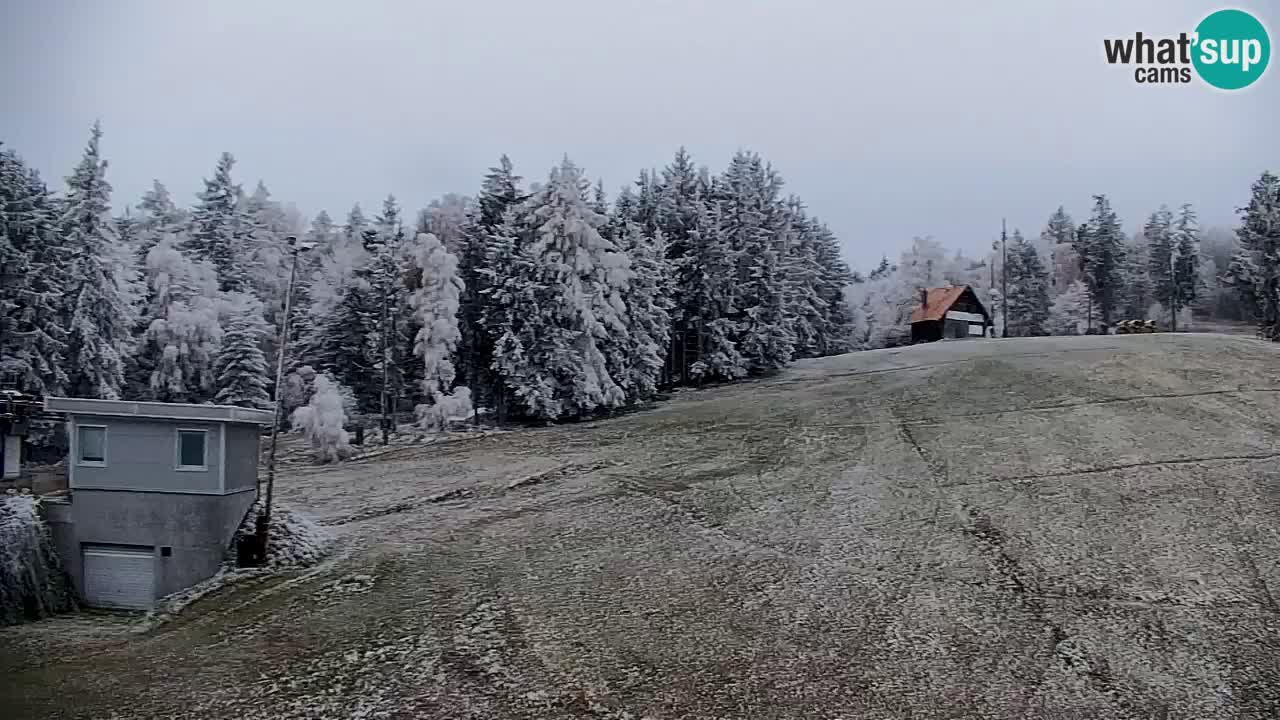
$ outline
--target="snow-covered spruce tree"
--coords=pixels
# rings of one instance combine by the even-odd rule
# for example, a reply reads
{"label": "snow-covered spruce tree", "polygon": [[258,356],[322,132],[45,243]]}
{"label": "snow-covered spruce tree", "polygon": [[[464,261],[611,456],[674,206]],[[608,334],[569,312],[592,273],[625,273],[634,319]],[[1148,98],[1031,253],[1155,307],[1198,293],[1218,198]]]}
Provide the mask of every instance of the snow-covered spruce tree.
{"label": "snow-covered spruce tree", "polygon": [[260,345],[270,330],[263,316],[262,303],[252,295],[240,293],[227,297],[226,326],[216,364],[217,390],[215,402],[219,404],[255,408],[270,408],[268,363]]}
{"label": "snow-covered spruce tree", "polygon": [[[670,348],[667,366],[668,381],[689,382],[689,364],[700,361],[702,328],[707,320],[702,313],[707,289],[699,252],[694,243],[704,241],[707,234],[699,229],[699,222],[707,217],[707,187],[704,182],[705,175],[699,172],[685,148],[680,147],[672,160],[662,171],[657,190],[656,223],[667,243],[667,258],[671,272],[672,323]],[[642,222],[638,198],[629,189],[618,199],[615,214],[624,222]]]}
{"label": "snow-covered spruce tree", "polygon": [[326,212],[322,211],[313,219],[304,239],[313,246],[311,250],[302,254],[299,258],[293,298],[293,308],[291,313],[286,363],[286,369],[293,370],[308,362],[308,341],[315,335],[315,300],[313,296],[317,283],[321,281],[322,269],[327,259],[332,257],[336,234],[332,221]]}
{"label": "snow-covered spruce tree", "polygon": [[22,390],[37,394],[61,394],[68,380],[64,366],[67,338],[65,327],[69,256],[63,237],[54,231],[55,211],[49,192],[37,173],[11,151],[0,146],[0,376],[15,375]]}
{"label": "snow-covered spruce tree", "polygon": [[204,190],[197,195],[199,201],[191,213],[191,226],[183,250],[195,259],[210,262],[217,272],[221,289],[225,291],[241,291],[250,287],[247,264],[239,262],[242,242],[241,234],[250,229],[242,216],[241,198],[243,194],[241,187],[232,180],[231,172],[235,162],[232,154],[224,152],[219,158],[213,178],[204,180]]}
{"label": "snow-covered spruce tree", "polygon": [[824,356],[843,353],[853,349],[850,343],[855,319],[853,308],[847,299],[847,288],[855,280],[852,271],[842,257],[837,238],[828,227],[815,218],[810,220],[810,231],[814,239],[816,257],[820,270],[816,289],[821,305],[822,323],[818,339],[817,353]]}
{"label": "snow-covered spruce tree", "polygon": [[405,388],[406,370],[402,351],[407,344],[404,332],[408,318],[401,318],[410,311],[405,302],[404,281],[404,269],[401,264],[405,251],[404,235],[398,204],[393,196],[388,196],[384,201],[382,212],[375,218],[372,235],[367,247],[370,253],[369,261],[359,273],[368,281],[370,307],[372,311],[371,331],[366,340],[366,354],[376,378],[378,412],[389,419],[396,409],[397,399]]}
{"label": "snow-covered spruce tree", "polygon": [[781,265],[783,274],[784,298],[784,312],[787,325],[794,337],[793,350],[795,357],[814,357],[820,353],[821,337],[825,334],[823,304],[817,292],[823,271],[817,260],[816,241],[802,202],[796,196],[787,199],[782,216],[782,232],[783,252]]}
{"label": "snow-covered spruce tree", "polygon": [[1015,229],[1009,251],[1009,335],[1013,337],[1043,336],[1050,309],[1048,289],[1049,280],[1034,245],[1024,239],[1020,231]]}
{"label": "snow-covered spruce tree", "polygon": [[[1152,214],[1142,229],[1147,243],[1148,266],[1147,272],[1152,292],[1152,299],[1164,309],[1174,308],[1177,304],[1177,290],[1174,280],[1174,263],[1176,255],[1176,245],[1173,235],[1173,214],[1165,205]],[[1164,320],[1168,318],[1150,318]]]}
{"label": "snow-covered spruce tree", "polygon": [[1241,295],[1241,299],[1251,305],[1259,322],[1260,332],[1269,339],[1280,341],[1280,177],[1265,171],[1253,184],[1249,204],[1240,210],[1242,223],[1236,232],[1241,249],[1233,259],[1227,277]]}
{"label": "snow-covered spruce tree", "polygon": [[175,205],[167,188],[157,180],[153,180],[152,189],[145,193],[137,207],[138,215],[136,220],[137,242],[135,250],[139,267],[145,267],[147,254],[165,235],[183,235],[188,227],[189,219],[186,213]]}
{"label": "snow-covered spruce tree", "polygon": [[222,340],[221,297],[218,289],[216,272],[209,263],[194,261],[179,251],[182,241],[173,235],[166,235],[148,251],[144,273],[146,290],[138,325],[142,329],[137,348],[128,365],[130,390],[139,397],[166,402],[204,402],[214,397],[216,377],[214,365]]}
{"label": "snow-covered spruce tree", "polygon": [[[489,257],[508,211],[524,199],[520,177],[514,173],[510,159],[504,154],[496,167],[490,168],[481,185],[481,190],[464,228],[458,259],[458,271],[463,283],[459,314],[460,340],[458,350],[459,366],[464,382],[471,390],[476,403],[496,410],[505,392],[501,379],[492,369],[494,341],[498,335],[485,319],[502,313],[490,306],[495,298],[495,287],[505,279],[504,275],[495,275]],[[498,239],[498,246],[502,245],[506,239]]]}
{"label": "snow-covered spruce tree", "polygon": [[1199,293],[1200,261],[1200,235],[1198,219],[1195,212],[1190,204],[1183,204],[1180,209],[1172,234],[1175,252],[1172,267],[1172,284],[1175,290],[1176,304],[1171,315],[1171,329],[1176,331],[1180,315],[1186,325],[1184,310],[1189,309],[1196,300]]}
{"label": "snow-covered spruce tree", "polygon": [[433,431],[446,431],[449,421],[468,418],[472,411],[470,391],[466,386],[454,388],[455,369],[451,359],[460,339],[457,314],[464,285],[457,272],[457,259],[433,234],[419,234],[412,250],[414,266],[420,271],[420,283],[412,298],[412,305],[420,325],[415,344],[415,351],[423,362],[423,394],[425,401],[416,408],[420,429]]}
{"label": "snow-covered spruce tree", "polygon": [[60,205],[62,212],[56,227],[70,253],[71,285],[68,289],[73,296],[67,321],[68,329],[66,364],[68,394],[77,397],[117,399],[124,384],[124,359],[131,351],[130,329],[134,315],[129,303],[131,292],[121,274],[119,249],[110,210],[110,187],[105,178],[107,164],[100,156],[101,127],[95,122],[82,160],[67,181],[67,193]]}
{"label": "snow-covered spruce tree", "polygon": [[1082,280],[1077,280],[1055,298],[1049,312],[1046,327],[1051,335],[1083,335],[1091,327],[1095,328],[1099,326],[1100,317],[1097,305],[1090,301],[1087,287]]}
{"label": "snow-covered spruce tree", "polygon": [[465,237],[469,225],[475,213],[475,204],[469,196],[453,193],[448,193],[443,196],[430,202],[427,207],[419,211],[415,230],[411,237],[425,233],[435,235],[450,252],[459,256],[466,241]]}
{"label": "snow-covered spruce tree", "polygon": [[357,205],[349,215],[347,225],[339,231],[327,225],[321,226],[329,242],[304,255],[310,259],[312,271],[305,285],[305,304],[300,304],[295,322],[299,329],[300,342],[296,352],[294,365],[309,363],[322,370],[331,368],[338,360],[327,329],[349,286],[356,281],[356,272],[369,260],[360,237],[367,225]]}
{"label": "snow-covered spruce tree", "polygon": [[1145,319],[1152,296],[1152,288],[1149,272],[1149,245],[1144,234],[1140,232],[1125,241],[1124,263],[1122,267],[1123,287],[1118,299],[1118,307],[1123,319]]}
{"label": "snow-covered spruce tree", "polygon": [[1118,297],[1123,288],[1125,259],[1124,235],[1117,217],[1105,195],[1097,195],[1092,215],[1088,224],[1077,229],[1076,250],[1081,262],[1083,279],[1097,305],[1103,329],[1113,326]]}
{"label": "snow-covered spruce tree", "polygon": [[624,300],[627,311],[627,355],[619,381],[630,400],[642,400],[651,397],[657,390],[667,356],[667,345],[670,340],[670,313],[672,302],[669,296],[670,268],[663,237],[660,232],[654,237],[646,237],[638,224],[629,222],[620,240],[621,245],[629,258],[633,276],[624,292]]}
{"label": "snow-covered spruce tree", "polygon": [[647,169],[640,172],[635,183],[635,207],[632,220],[640,225],[643,232],[651,235],[661,230],[659,223],[661,209],[660,186],[655,173]]}
{"label": "snow-covered spruce tree", "polygon": [[790,362],[795,339],[786,324],[785,305],[785,277],[782,266],[783,240],[783,209],[778,197],[782,184],[781,178],[755,154],[738,152],[721,178],[717,195],[721,213],[721,234],[731,249],[735,262],[735,282],[732,300],[735,345],[744,360],[746,374],[763,374],[778,370]]}
{"label": "snow-covered spruce tree", "polygon": [[[272,326],[280,327],[283,315],[285,294],[290,272],[291,255],[286,238],[298,230],[290,213],[278,202],[272,199],[271,194],[263,182],[259,181],[252,193],[239,199],[237,210],[238,227],[236,253],[237,261],[245,266],[244,274],[249,284],[248,288],[262,301],[265,317]],[[272,355],[276,339],[271,338]]]}
{"label": "snow-covered spruce tree", "polygon": [[357,205],[350,213],[343,231],[343,254],[334,256],[328,268],[328,281],[312,287],[314,334],[307,340],[308,354],[303,358],[319,371],[331,373],[339,383],[351,389],[357,398],[360,412],[376,412],[379,408],[381,377],[373,365],[375,358],[369,356],[369,338],[375,334],[379,308],[373,296],[367,272],[376,231],[371,228]]}
{"label": "snow-covered spruce tree", "polygon": [[122,262],[128,268],[136,269],[141,267],[142,263],[138,262],[139,255],[137,251],[140,243],[139,220],[129,208],[125,206],[123,214],[113,219],[117,241],[115,245],[123,251]]}
{"label": "snow-covered spruce tree", "polygon": [[688,379],[696,383],[710,380],[731,380],[746,377],[747,362],[738,346],[735,295],[737,253],[721,230],[722,209],[719,202],[705,203],[691,240],[694,253],[693,263],[702,270],[695,283],[686,287],[686,309],[696,307],[695,314],[689,319],[697,334],[696,360],[688,366]]}
{"label": "snow-covered spruce tree", "polygon": [[598,410],[623,405],[627,395],[608,371],[608,361],[601,347],[605,341],[617,342],[626,335],[625,308],[621,295],[631,276],[627,257],[597,230],[605,219],[590,209],[586,197],[586,186],[579,169],[567,158],[551,171],[546,185],[538,189],[504,224],[503,237],[520,239],[510,262],[510,273],[498,294],[503,312],[495,319],[506,324],[492,328],[499,334],[496,344],[494,365],[527,416],[548,420],[583,416]]}
{"label": "snow-covered spruce tree", "polygon": [[331,375],[321,373],[314,378],[311,398],[306,405],[295,410],[291,417],[293,430],[302,432],[311,445],[315,461],[319,463],[337,462],[350,456],[351,452],[348,433],[345,429],[347,415],[344,405],[343,391],[340,385]]}
{"label": "snow-covered spruce tree", "polygon": [[1076,239],[1076,226],[1064,207],[1060,206],[1050,217],[1046,226],[1041,232],[1042,244],[1050,248],[1050,255],[1047,259],[1052,280],[1053,292],[1055,296],[1062,293],[1081,276],[1081,265],[1074,247]]}

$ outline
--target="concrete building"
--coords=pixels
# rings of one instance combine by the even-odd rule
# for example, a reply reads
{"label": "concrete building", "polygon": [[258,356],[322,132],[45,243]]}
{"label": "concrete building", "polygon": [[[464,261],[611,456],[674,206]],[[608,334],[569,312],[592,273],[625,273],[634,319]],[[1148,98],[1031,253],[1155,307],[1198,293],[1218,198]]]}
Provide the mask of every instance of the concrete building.
{"label": "concrete building", "polygon": [[79,596],[91,607],[149,609],[157,599],[215,575],[255,496],[261,428],[272,423],[272,412],[227,406],[95,400],[46,397],[45,411],[66,414],[70,449],[67,463],[69,492],[61,501],[48,504],[48,519],[56,545]]}
{"label": "concrete building", "polygon": [[911,329],[912,343],[931,342],[944,339],[962,339],[987,337],[993,324],[989,313],[970,286],[964,285],[921,290],[920,303],[913,311],[911,318]]}

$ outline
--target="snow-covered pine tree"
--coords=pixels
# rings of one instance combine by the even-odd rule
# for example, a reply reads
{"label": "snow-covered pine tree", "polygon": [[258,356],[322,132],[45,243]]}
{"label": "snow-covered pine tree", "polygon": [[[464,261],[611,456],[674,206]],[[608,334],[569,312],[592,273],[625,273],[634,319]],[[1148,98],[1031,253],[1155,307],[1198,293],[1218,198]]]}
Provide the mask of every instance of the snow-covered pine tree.
{"label": "snow-covered pine tree", "polygon": [[351,452],[348,433],[345,429],[347,414],[344,404],[344,391],[339,382],[326,372],[315,376],[310,400],[306,405],[295,410],[291,418],[294,431],[301,431],[311,444],[314,460],[319,463],[337,462],[350,456]]}
{"label": "snow-covered pine tree", "polygon": [[1171,329],[1176,331],[1179,315],[1196,301],[1199,289],[1200,257],[1199,223],[1195,212],[1190,204],[1183,204],[1180,209],[1177,219],[1172,231],[1175,254],[1172,266],[1172,284],[1176,293],[1176,305],[1171,316]]}
{"label": "snow-covered pine tree", "polygon": [[418,213],[416,229],[412,236],[425,233],[435,235],[451,253],[457,255],[461,253],[468,227],[475,212],[474,203],[469,196],[453,193],[448,193],[432,201]]}
{"label": "snow-covered pine tree", "polygon": [[664,240],[660,233],[654,237],[646,237],[638,223],[627,223],[620,241],[623,249],[628,255],[633,276],[624,291],[624,300],[627,311],[628,339],[626,360],[619,382],[631,400],[642,400],[651,397],[657,390],[667,356],[667,345],[670,340],[670,268]]}
{"label": "snow-covered pine tree", "polygon": [[510,207],[502,221],[487,235],[483,265],[477,276],[484,286],[481,292],[479,321],[490,360],[488,368],[476,371],[476,376],[486,380],[484,387],[485,397],[501,425],[510,414],[520,414],[521,405],[514,389],[529,381],[526,375],[513,375],[533,370],[525,360],[525,345],[534,341],[528,329],[537,325],[522,311],[537,303],[537,287],[532,281],[533,273],[526,258],[521,255],[519,234],[526,221],[523,202]]}
{"label": "snow-covered pine tree", "polygon": [[[609,213],[609,205],[607,196],[602,179],[598,179],[593,188],[592,195],[592,199],[590,205],[591,209],[602,216],[607,216]],[[607,227],[607,223],[602,229],[602,235]],[[608,239],[616,239],[611,237]]]}
{"label": "snow-covered pine tree", "polygon": [[854,344],[863,349],[876,349],[901,345],[909,340],[909,326],[904,328],[904,296],[913,295],[918,303],[919,287],[913,287],[902,277],[898,267],[882,261],[881,265],[869,275],[865,282],[853,286],[851,301],[860,309],[861,325],[855,327]]}
{"label": "snow-covered pine tree", "polygon": [[458,347],[458,368],[476,403],[496,410],[504,391],[501,379],[492,369],[494,340],[501,334],[488,326],[486,317],[492,318],[503,314],[500,309],[488,307],[495,301],[495,286],[505,280],[505,275],[494,274],[489,255],[495,250],[509,260],[500,247],[510,239],[500,236],[505,214],[524,199],[520,177],[514,173],[510,159],[504,154],[496,167],[492,167],[484,178],[478,198],[472,206],[464,228],[458,258],[458,273],[463,282],[459,313],[460,341]]}
{"label": "snow-covered pine tree", "polygon": [[625,393],[608,371],[608,361],[601,347],[606,342],[617,342],[628,333],[621,293],[627,288],[631,273],[627,256],[597,230],[606,220],[590,209],[581,172],[566,156],[561,165],[552,169],[546,185],[537,189],[508,225],[519,238],[512,275],[501,293],[507,308],[506,321],[520,319],[508,327],[494,328],[501,333],[496,344],[494,365],[529,416],[548,420],[586,415],[599,409],[617,407],[626,401]]}
{"label": "snow-covered pine tree", "polygon": [[445,431],[450,421],[466,419],[472,412],[470,390],[464,386],[454,388],[455,372],[452,357],[460,340],[458,314],[463,285],[457,270],[457,259],[433,234],[419,234],[412,249],[413,264],[420,272],[420,282],[412,297],[412,305],[420,327],[415,342],[415,352],[423,360],[422,385],[424,402],[416,407],[419,428],[432,431]]}
{"label": "snow-covered pine tree", "polygon": [[268,389],[270,382],[268,364],[261,346],[263,340],[271,331],[263,317],[262,302],[248,293],[238,293],[227,297],[226,326],[216,364],[217,392],[214,400],[219,404],[255,408],[269,408],[271,404]]}
{"label": "snow-covered pine tree", "polygon": [[129,389],[132,394],[145,399],[169,402],[204,402],[214,397],[216,376],[214,365],[222,340],[221,300],[215,270],[210,263],[194,261],[178,250],[183,241],[171,234],[165,236],[148,251],[144,273],[146,290],[138,325],[142,330],[136,351],[128,364]]}
{"label": "snow-covered pine tree", "polygon": [[136,255],[139,267],[145,268],[147,254],[165,235],[182,235],[190,222],[186,213],[175,205],[167,188],[157,180],[153,180],[152,188],[144,194],[138,206]]}
{"label": "snow-covered pine tree", "polygon": [[240,291],[248,289],[250,285],[246,263],[238,262],[242,243],[240,235],[246,228],[240,203],[243,192],[240,186],[233,182],[231,174],[235,161],[231,153],[223,152],[219,159],[213,178],[203,180],[205,189],[198,194],[199,202],[191,212],[191,226],[182,249],[195,259],[209,262],[217,270],[220,287],[223,291]]}
{"label": "snow-covered pine tree", "polygon": [[343,229],[342,253],[336,252],[328,264],[327,282],[316,284],[311,291],[313,303],[312,316],[313,334],[307,341],[307,355],[303,358],[319,371],[331,373],[337,381],[355,394],[360,412],[376,412],[379,408],[381,377],[374,367],[368,349],[369,338],[375,333],[379,308],[373,296],[366,269],[371,255],[368,249],[375,235],[357,204],[353,209]]}
{"label": "snow-covered pine tree", "polygon": [[114,218],[115,231],[117,240],[115,245],[124,250],[124,258],[127,266],[134,268],[142,266],[137,261],[140,242],[139,220],[134,214],[129,207],[125,207],[122,215]]}
{"label": "snow-covered pine tree", "polygon": [[853,308],[847,300],[847,288],[855,279],[851,269],[842,258],[837,238],[827,226],[813,218],[810,222],[810,231],[814,238],[815,255],[820,271],[816,290],[821,303],[822,324],[818,338],[817,353],[822,356],[844,353],[852,349],[851,340],[855,318]]}
{"label": "snow-covered pine tree", "polygon": [[303,341],[296,356],[308,362],[321,362],[325,337],[325,328],[350,284],[354,281],[357,271],[368,262],[368,255],[363,246],[363,233],[368,227],[358,204],[349,214],[347,223],[340,231],[327,224],[328,216],[324,216],[325,224],[313,229],[313,233],[321,233],[329,242],[317,246],[316,250],[303,256],[311,259],[312,273],[306,285],[306,305],[299,306],[300,312],[305,312],[307,316],[301,323],[300,336]]}
{"label": "snow-covered pine tree", "polygon": [[698,383],[710,380],[735,380],[747,375],[747,362],[738,346],[735,295],[737,264],[737,253],[722,230],[723,211],[719,202],[709,201],[701,204],[696,222],[689,236],[691,254],[685,267],[684,278],[688,283],[682,287],[686,326],[693,335],[693,359],[690,363],[688,353],[677,357],[683,361],[682,379]]}
{"label": "snow-covered pine tree", "polygon": [[69,258],[63,237],[54,231],[55,209],[48,190],[36,171],[30,168],[12,151],[0,146],[0,380],[15,379],[20,389],[36,394],[62,394],[67,381],[64,360],[67,336],[65,329]]}
{"label": "snow-covered pine tree", "polygon": [[[1174,280],[1174,263],[1176,255],[1176,245],[1173,235],[1173,214],[1167,206],[1163,206],[1149,217],[1143,228],[1143,234],[1146,240],[1148,261],[1147,270],[1153,300],[1163,308],[1169,309],[1176,306],[1177,289]],[[1165,318],[1150,318],[1163,320]]]}
{"label": "snow-covered pine tree", "polygon": [[[238,223],[236,257],[238,262],[246,266],[245,272],[251,291],[262,301],[264,316],[270,325],[278,327],[282,324],[285,296],[292,259],[287,239],[297,231],[289,211],[272,197],[270,192],[263,182],[259,180],[253,192],[240,198],[237,209]],[[268,339],[274,356],[275,336]]]}
{"label": "snow-covered pine tree", "polygon": [[886,256],[882,255],[882,259],[877,267],[868,275],[868,279],[873,281],[884,277],[896,271],[896,267],[890,264]]}
{"label": "snow-covered pine tree", "polygon": [[74,397],[117,399],[124,384],[124,360],[131,351],[131,319],[135,316],[129,304],[131,293],[120,274],[120,260],[114,224],[110,215],[110,186],[105,177],[107,164],[100,156],[101,127],[95,122],[81,162],[67,179],[67,194],[60,205],[62,212],[56,227],[71,254],[70,261],[72,284],[68,289],[73,295],[68,319],[68,348],[66,357],[67,391]]}
{"label": "snow-covered pine tree", "polygon": [[638,223],[645,234],[652,235],[660,231],[660,188],[655,173],[651,170],[642,170],[635,182],[635,208],[633,221]]}
{"label": "snow-covered pine tree", "polygon": [[328,258],[332,258],[336,234],[331,218],[323,210],[313,219],[305,239],[313,248],[299,256],[290,323],[290,334],[285,367],[293,370],[306,363],[309,351],[308,343],[315,333],[315,302],[313,295],[316,284],[322,281],[322,271]]}
{"label": "snow-covered pine tree", "polygon": [[817,260],[816,239],[802,202],[792,195],[784,204],[781,236],[783,244],[782,267],[785,296],[784,305],[785,322],[794,337],[793,352],[795,357],[815,357],[821,353],[822,339],[826,332],[823,302],[818,293],[823,271]]}
{"label": "snow-covered pine tree", "polygon": [[1077,239],[1075,247],[1081,261],[1083,279],[1097,305],[1103,329],[1113,326],[1119,293],[1123,290],[1125,255],[1124,235],[1119,221],[1106,195],[1096,195],[1094,209],[1088,224],[1077,229]]}
{"label": "snow-covered pine tree", "polygon": [[65,369],[67,298],[69,255],[63,239],[55,230],[56,210],[49,191],[35,169],[31,169],[12,151],[0,145],[0,379],[15,380],[24,391],[46,395],[60,395],[67,383]]}
{"label": "snow-covered pine tree", "polygon": [[400,218],[400,210],[394,196],[389,195],[384,201],[382,211],[374,220],[369,262],[361,272],[369,284],[369,297],[373,314],[371,332],[366,340],[366,351],[372,368],[377,377],[378,409],[384,419],[384,433],[395,429],[391,417],[397,409],[398,400],[406,386],[405,369],[401,352],[407,343],[403,333],[405,325],[401,317],[408,309],[405,305],[402,260],[404,253],[404,233]]}
{"label": "snow-covered pine tree", "polygon": [[1090,300],[1088,289],[1083,280],[1077,280],[1055,298],[1049,312],[1046,327],[1049,333],[1055,335],[1078,335],[1085,334],[1089,328],[1098,328],[1100,318],[1098,306]]}
{"label": "snow-covered pine tree", "polygon": [[746,362],[745,371],[749,374],[769,373],[784,367],[791,359],[795,338],[787,326],[784,308],[786,292],[782,260],[783,209],[778,197],[782,184],[781,178],[755,154],[739,151],[731,161],[721,180],[718,199],[721,209],[721,233],[730,247],[736,264],[735,291],[732,298],[735,346]]}
{"label": "snow-covered pine tree", "polygon": [[1051,247],[1051,254],[1048,259],[1053,286],[1053,294],[1057,295],[1063,292],[1081,276],[1081,267],[1078,255],[1075,250],[1076,232],[1075,224],[1062,205],[1050,217],[1046,226],[1041,232],[1042,244]]}
{"label": "snow-covered pine tree", "polygon": [[1123,288],[1117,303],[1124,319],[1145,319],[1152,294],[1152,288],[1149,273],[1149,247],[1144,233],[1137,233],[1125,242],[1124,264],[1122,268]]}
{"label": "snow-covered pine tree", "polygon": [[1024,238],[1020,231],[1015,228],[1009,248],[1009,296],[1008,301],[1009,313],[1008,328],[1010,337],[1043,336],[1050,309],[1047,275],[1035,246]]}
{"label": "snow-covered pine tree", "polygon": [[[709,234],[698,227],[699,220],[707,217],[706,190],[699,172],[685,148],[680,147],[671,162],[662,170],[657,192],[656,223],[667,243],[667,258],[671,272],[672,325],[667,366],[668,383],[677,379],[688,383],[690,365],[700,359],[700,343],[701,329],[707,320],[699,303],[705,298],[706,290],[698,248],[694,247],[695,237],[704,242]],[[618,201],[615,215],[621,216],[624,222],[641,222],[638,198],[629,189]]]}
{"label": "snow-covered pine tree", "polygon": [[1249,203],[1240,209],[1241,225],[1236,231],[1240,249],[1228,270],[1228,278],[1240,294],[1242,300],[1254,308],[1261,334],[1270,339],[1280,341],[1280,177],[1265,171],[1253,184]]}

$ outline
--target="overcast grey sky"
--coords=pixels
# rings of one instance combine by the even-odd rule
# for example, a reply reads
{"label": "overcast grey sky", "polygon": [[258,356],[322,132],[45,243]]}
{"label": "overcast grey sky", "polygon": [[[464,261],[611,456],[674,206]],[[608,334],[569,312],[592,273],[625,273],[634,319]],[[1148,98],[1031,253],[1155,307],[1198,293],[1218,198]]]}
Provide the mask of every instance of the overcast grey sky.
{"label": "overcast grey sky", "polygon": [[[1139,86],[1129,70],[1103,63],[1102,38],[1190,31],[1218,2],[1143,0],[862,2],[850,0],[602,0],[354,2],[347,0],[175,2],[4,0],[0,25],[0,137],[58,185],[76,161],[93,119],[102,118],[116,204],[134,204],[155,177],[166,183],[180,203],[189,203],[223,149],[236,154],[238,177],[249,189],[261,177],[279,199],[341,217],[356,200],[371,210],[391,191],[413,212],[444,192],[474,193],[484,170],[506,151],[524,176],[538,179],[565,152],[614,191],[644,167],[661,167],[680,144],[717,172],[739,146],[759,151],[842,238],[849,259],[862,270],[923,234],[972,252],[988,245],[1002,218],[1034,234],[1059,203],[1083,218],[1093,193],[1108,192],[1130,230],[1160,203],[1194,202],[1207,224],[1229,223],[1262,169],[1280,170],[1280,69],[1272,67],[1253,88],[1231,95],[1200,85]],[[1280,7],[1259,0],[1234,5],[1255,12],[1276,36]]]}

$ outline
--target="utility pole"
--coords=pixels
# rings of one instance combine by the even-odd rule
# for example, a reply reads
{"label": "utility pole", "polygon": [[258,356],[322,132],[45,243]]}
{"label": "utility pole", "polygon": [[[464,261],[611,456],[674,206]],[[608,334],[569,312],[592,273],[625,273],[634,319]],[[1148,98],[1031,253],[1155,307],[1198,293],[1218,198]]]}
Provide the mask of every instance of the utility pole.
{"label": "utility pole", "polygon": [[1002,261],[1002,278],[1001,301],[1003,319],[1002,328],[1002,337],[1007,339],[1008,335],[1009,306],[1007,288],[1007,244],[1006,221],[1002,217],[1001,247]]}
{"label": "utility pole", "polygon": [[[294,283],[300,253],[312,248],[315,244],[308,242],[299,242],[296,236],[291,235],[286,238],[292,257],[289,279],[286,290],[285,304],[279,343],[274,390],[272,423],[267,468],[266,493],[263,512],[257,517],[256,528],[259,561],[265,563],[268,546],[269,533],[273,496],[279,428],[281,421],[281,393],[289,333]],[[261,498],[261,487],[258,494]]]}

